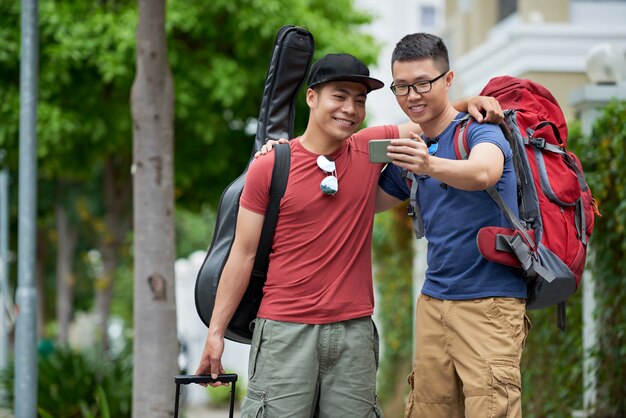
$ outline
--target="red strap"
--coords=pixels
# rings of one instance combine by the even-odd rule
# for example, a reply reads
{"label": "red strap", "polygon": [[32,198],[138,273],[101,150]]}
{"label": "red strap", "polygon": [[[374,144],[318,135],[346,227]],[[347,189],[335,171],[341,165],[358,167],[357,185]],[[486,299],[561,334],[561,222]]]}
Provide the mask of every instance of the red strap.
{"label": "red strap", "polygon": [[468,119],[458,124],[455,130],[453,142],[456,159],[460,160],[467,159],[469,155],[469,146],[467,136],[469,125],[474,121],[473,117]]}

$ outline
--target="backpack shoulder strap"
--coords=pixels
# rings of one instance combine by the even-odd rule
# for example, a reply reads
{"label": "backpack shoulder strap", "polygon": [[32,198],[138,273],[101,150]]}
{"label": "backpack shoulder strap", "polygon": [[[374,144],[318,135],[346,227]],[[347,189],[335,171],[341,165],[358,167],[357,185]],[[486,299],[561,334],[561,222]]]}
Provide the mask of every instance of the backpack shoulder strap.
{"label": "backpack shoulder strap", "polygon": [[412,219],[414,232],[416,239],[424,238],[424,225],[417,199],[417,194],[419,182],[414,173],[406,169],[402,169],[402,176],[409,190],[409,204],[407,207],[407,215]]}
{"label": "backpack shoulder strap", "polygon": [[279,212],[280,203],[285,192],[289,175],[290,165],[290,148],[289,144],[277,144],[274,148],[275,158],[269,194],[270,198],[261,233],[252,273],[253,278],[265,281],[268,265],[269,254],[271,250],[272,243]]}
{"label": "backpack shoulder strap", "polygon": [[474,120],[471,116],[467,115],[458,123],[455,129],[453,140],[454,150],[456,159],[461,160],[467,159],[469,156],[469,146],[467,137],[469,126]]}

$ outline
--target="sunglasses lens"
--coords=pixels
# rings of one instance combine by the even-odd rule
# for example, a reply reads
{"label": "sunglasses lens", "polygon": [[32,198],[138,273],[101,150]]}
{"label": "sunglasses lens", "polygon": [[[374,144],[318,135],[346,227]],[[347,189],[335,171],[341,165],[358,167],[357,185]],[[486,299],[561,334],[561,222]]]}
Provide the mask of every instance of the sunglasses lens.
{"label": "sunglasses lens", "polygon": [[331,160],[329,160],[326,156],[322,155],[320,155],[317,159],[317,165],[324,171],[328,173],[333,172],[335,169],[335,162]]}
{"label": "sunglasses lens", "polygon": [[323,194],[330,195],[334,195],[338,190],[338,181],[336,177],[334,176],[329,176],[325,178],[324,179],[320,184],[320,188]]}

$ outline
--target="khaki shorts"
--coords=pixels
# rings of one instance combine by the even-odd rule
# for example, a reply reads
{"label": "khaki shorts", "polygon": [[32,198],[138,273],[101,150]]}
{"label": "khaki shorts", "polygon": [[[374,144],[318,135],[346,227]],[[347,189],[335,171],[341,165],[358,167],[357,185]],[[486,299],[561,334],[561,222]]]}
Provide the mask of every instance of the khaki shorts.
{"label": "khaki shorts", "polygon": [[251,344],[248,375],[249,381],[247,394],[242,405],[241,417],[318,417],[322,418],[351,417],[359,418],[382,417],[376,398],[376,375],[378,359],[378,335],[373,322],[369,316],[348,321],[319,325],[312,325],[257,319]]}
{"label": "khaki shorts", "polygon": [[530,328],[530,323],[525,314],[525,300],[512,298],[489,298],[459,301],[441,300],[421,295],[417,304],[415,332],[415,351],[413,371],[409,377],[411,389],[404,417],[450,418],[461,417],[522,417],[520,364],[523,347]]}

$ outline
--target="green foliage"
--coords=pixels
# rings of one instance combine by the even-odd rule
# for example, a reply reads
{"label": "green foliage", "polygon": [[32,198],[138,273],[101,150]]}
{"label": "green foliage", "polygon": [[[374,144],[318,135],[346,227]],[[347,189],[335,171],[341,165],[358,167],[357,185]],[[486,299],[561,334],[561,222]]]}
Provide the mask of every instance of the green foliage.
{"label": "green foliage", "polygon": [[[59,347],[48,353],[40,351],[38,357],[38,392],[37,396],[39,417],[90,418],[131,417],[132,367],[131,349],[130,344],[114,358],[103,357],[100,350],[78,352],[66,347]],[[7,391],[9,404],[13,404],[13,380],[14,366],[12,362],[0,378],[0,384]]]}
{"label": "green foliage", "polygon": [[[97,2],[61,2],[48,0],[40,2],[39,12],[40,26],[40,43],[37,141],[38,139],[39,176],[52,179],[60,175],[65,178],[88,179],[94,165],[104,157],[125,147],[125,154],[130,155],[130,123],[128,115],[128,94],[133,73],[134,46],[135,6],[129,1],[126,8],[99,7]],[[0,5],[0,24],[3,43],[0,55],[0,68],[4,69],[1,74],[3,81],[0,85],[0,102],[8,104],[0,109],[0,118],[9,122],[0,132],[0,145],[9,148],[10,160],[15,167],[17,151],[17,137],[19,70],[19,2],[1,0]]]}
{"label": "green foliage", "polygon": [[[225,407],[230,404],[231,388],[230,386],[224,386],[212,387],[208,386],[207,389],[207,394],[210,400],[211,405],[218,407]],[[241,402],[244,398],[246,394],[246,387],[241,382],[237,382],[235,392],[235,402]]]}
{"label": "green foliage", "polygon": [[595,313],[601,330],[598,334],[600,341],[597,350],[599,364],[598,417],[626,416],[626,309],[626,287],[623,282],[626,272],[626,101],[612,101],[605,109],[594,125],[592,135],[587,137],[577,133],[571,145],[578,154],[585,170],[588,182],[603,216],[596,218],[594,233],[590,244],[593,254],[593,259],[590,267],[595,281],[598,307]]}
{"label": "green foliage", "polygon": [[409,393],[406,377],[410,372],[412,363],[413,335],[413,293],[412,278],[413,244],[412,226],[404,208],[401,206],[393,210],[376,215],[373,239],[373,253],[375,269],[375,282],[378,290],[377,309],[381,324],[381,344],[382,350],[378,378],[378,395],[386,416],[399,416],[404,407],[405,395]]}
{"label": "green foliage", "polygon": [[199,214],[185,209],[177,209],[176,214],[175,224],[177,241],[176,244],[177,258],[187,257],[196,250],[207,250],[211,242],[216,218],[215,213],[209,208],[205,206]]}
{"label": "green foliage", "polygon": [[[359,32],[359,26],[370,22],[369,15],[353,10],[353,1],[277,0],[204,1],[170,0],[167,11],[168,52],[175,81],[176,194],[178,201],[195,209],[205,202],[215,206],[222,189],[243,170],[249,158],[253,136],[244,129],[258,116],[267,68],[276,32],[282,25],[291,24],[309,27],[316,39],[317,56],[330,52],[351,52],[371,64],[377,55],[378,50],[372,37]],[[90,180],[104,160],[114,155],[130,161],[131,150],[130,89],[135,71],[135,31],[137,20],[136,3],[131,1],[101,2],[97,1],[67,2],[41,0],[40,5],[40,58],[38,114],[39,177]],[[0,146],[9,149],[8,157],[13,168],[17,165],[19,98],[19,1],[0,0],[0,78]],[[299,129],[303,127],[308,113],[303,100],[298,103]]]}
{"label": "green foliage", "polygon": [[[612,102],[596,122],[591,136],[582,136],[579,123],[570,124],[568,147],[579,156],[589,185],[603,215],[595,218],[595,227],[591,242],[587,268],[595,281],[598,307],[596,313],[600,328],[598,332],[601,345],[593,351],[599,362],[599,383],[597,417],[623,416],[626,412],[624,401],[626,394],[626,350],[626,313],[623,308],[626,301],[626,288],[623,284],[623,278],[626,273],[626,240],[624,234],[626,219],[626,102]],[[530,417],[570,417],[573,410],[582,409],[583,375],[583,360],[581,308],[582,293],[580,289],[568,302],[568,330],[562,334],[555,325],[556,314],[554,309],[528,312],[534,327],[528,339],[522,362],[524,415]]]}
{"label": "green foliage", "polygon": [[[359,32],[357,27],[370,21],[366,14],[353,10],[353,0],[322,1],[306,0],[240,0],[236,2],[224,0],[209,2],[181,0],[170,0],[168,4],[169,55],[176,86],[176,174],[177,199],[196,211],[200,204],[208,202],[215,207],[222,189],[242,172],[248,161],[253,141],[256,119],[259,113],[267,71],[276,34],[280,27],[290,24],[308,28],[314,36],[317,57],[329,52],[351,52],[371,64],[379,52],[372,37]],[[308,118],[308,110],[302,98],[297,105],[296,135],[302,131]]]}
{"label": "green foliage", "polygon": [[522,401],[524,412],[524,417],[531,418],[570,418],[573,410],[582,409],[582,392],[583,388],[582,375],[582,293],[580,289],[567,303],[567,330],[563,333],[556,325],[557,316],[556,307],[526,312],[533,326],[524,348],[521,367],[523,383]]}

